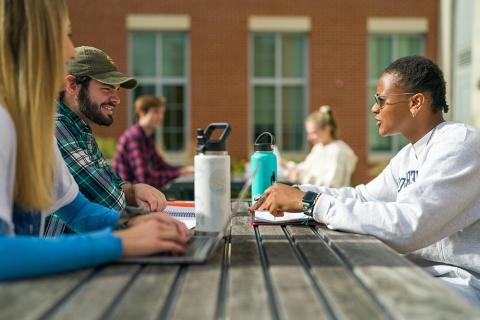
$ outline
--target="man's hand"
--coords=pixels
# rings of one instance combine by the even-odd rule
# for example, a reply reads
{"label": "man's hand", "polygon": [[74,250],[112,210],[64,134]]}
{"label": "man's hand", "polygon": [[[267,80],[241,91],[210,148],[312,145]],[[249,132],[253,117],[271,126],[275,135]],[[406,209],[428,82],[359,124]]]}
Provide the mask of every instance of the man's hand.
{"label": "man's hand", "polygon": [[146,209],[151,212],[160,212],[164,210],[167,206],[167,202],[164,194],[157,189],[149,185],[140,183],[132,185],[137,205],[142,205]]}
{"label": "man's hand", "polygon": [[302,211],[302,200],[305,193],[295,188],[285,185],[286,184],[277,183],[269,188],[264,192],[264,196],[251,207],[250,210],[264,210],[269,211],[272,215],[277,216],[283,216],[283,212],[287,211],[292,212],[298,212]]}

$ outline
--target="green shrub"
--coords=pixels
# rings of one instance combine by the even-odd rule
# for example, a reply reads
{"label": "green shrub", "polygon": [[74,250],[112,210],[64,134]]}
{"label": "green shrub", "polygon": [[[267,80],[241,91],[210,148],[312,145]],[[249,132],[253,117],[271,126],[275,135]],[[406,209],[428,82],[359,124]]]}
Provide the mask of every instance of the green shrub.
{"label": "green shrub", "polygon": [[232,174],[236,174],[241,175],[245,174],[245,170],[246,160],[242,159],[232,159],[231,162],[231,170]]}
{"label": "green shrub", "polygon": [[96,140],[100,150],[102,153],[105,159],[110,161],[113,160],[115,153],[116,145],[116,141],[114,138],[102,137],[97,137]]}

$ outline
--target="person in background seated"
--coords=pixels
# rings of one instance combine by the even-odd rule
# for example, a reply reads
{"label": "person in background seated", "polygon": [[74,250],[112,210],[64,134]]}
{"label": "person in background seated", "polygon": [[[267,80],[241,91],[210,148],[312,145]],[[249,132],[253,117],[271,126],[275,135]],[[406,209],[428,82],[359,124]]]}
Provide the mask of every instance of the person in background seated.
{"label": "person in background seated", "polygon": [[[113,115],[120,103],[119,92],[120,88],[133,89],[137,84],[137,80],[119,72],[113,59],[101,50],[93,47],[84,46],[76,48],[77,58],[68,64],[64,90],[60,92],[57,106],[56,127],[57,142],[63,158],[76,181],[81,191],[89,200],[110,208],[123,211],[127,206],[141,206],[147,211],[162,211],[166,206],[166,200],[164,195],[154,187],[144,184],[133,184],[123,180],[114,172],[104,158],[93,135],[92,125],[109,126],[113,123]],[[49,222],[47,228],[47,236],[54,236],[64,231],[64,225],[54,216]]]}
{"label": "person in background seated", "polygon": [[167,163],[157,151],[155,145],[155,131],[161,127],[163,123],[166,105],[166,98],[145,95],[136,99],[135,104],[135,111],[138,118],[138,122],[130,128],[125,131],[119,139],[116,149],[116,153],[112,167],[119,175],[123,179],[132,183],[145,183],[153,186],[157,188],[162,188],[169,182],[179,176],[194,174],[193,166],[176,167]]}
{"label": "person in background seated", "polygon": [[252,209],[268,210],[275,215],[281,215],[283,211],[301,211],[313,216],[316,221],[326,224],[330,228],[371,235],[381,240],[399,252],[405,254],[466,298],[474,305],[480,306],[480,132],[462,123],[444,121],[442,111],[447,112],[446,87],[442,72],[430,59],[419,56],[409,56],[398,59],[385,69],[377,83],[375,102],[372,109],[380,135],[385,136],[400,134],[410,141],[390,162],[380,175],[367,184],[351,188],[328,188],[302,184],[298,189],[281,184],[274,185],[265,191],[266,197],[254,205]]}
{"label": "person in background seated", "polygon": [[[122,256],[146,255],[164,251],[184,253],[190,236],[188,230],[179,222],[164,213],[138,216],[129,220],[130,228],[113,232],[120,224],[120,212],[105,207],[89,201],[79,192],[78,186],[64,163],[54,137],[55,126],[54,117],[56,110],[54,101],[65,74],[65,64],[77,55],[70,39],[71,32],[66,4],[61,0],[0,0],[0,37],[2,44],[0,48],[0,134],[2,141],[0,152],[0,281],[36,276],[94,266],[118,259]],[[73,229],[83,234],[66,235],[55,238],[41,238],[44,217],[54,211]]]}
{"label": "person in background seated", "polygon": [[336,187],[350,186],[351,180],[351,176],[357,162],[357,157],[353,151],[346,143],[336,138],[337,126],[330,107],[328,106],[321,106],[319,110],[309,115],[305,122],[305,129],[308,142],[313,145],[311,151],[303,162],[297,164],[291,161],[287,162],[284,166],[287,172],[286,175],[289,181],[293,183],[310,184],[319,186]]}

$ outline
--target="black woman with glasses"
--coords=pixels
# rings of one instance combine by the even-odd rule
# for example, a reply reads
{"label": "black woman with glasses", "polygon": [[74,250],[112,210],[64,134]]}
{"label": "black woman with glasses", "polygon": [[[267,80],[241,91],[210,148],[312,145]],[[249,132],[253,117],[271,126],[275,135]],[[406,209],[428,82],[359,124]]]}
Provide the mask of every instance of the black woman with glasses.
{"label": "black woman with glasses", "polygon": [[462,123],[445,121],[442,114],[449,109],[445,99],[446,87],[442,72],[430,59],[419,56],[409,56],[397,60],[385,69],[377,83],[375,102],[371,109],[381,136],[401,135],[410,141],[390,162],[380,175],[367,184],[355,187],[331,188],[301,185],[296,188],[278,184],[266,190],[263,201],[254,205],[252,209],[268,210],[275,215],[282,215],[282,211],[302,211],[334,229],[372,235],[383,241],[399,252],[405,254],[466,298],[472,304],[480,308],[480,135],[478,131]]}

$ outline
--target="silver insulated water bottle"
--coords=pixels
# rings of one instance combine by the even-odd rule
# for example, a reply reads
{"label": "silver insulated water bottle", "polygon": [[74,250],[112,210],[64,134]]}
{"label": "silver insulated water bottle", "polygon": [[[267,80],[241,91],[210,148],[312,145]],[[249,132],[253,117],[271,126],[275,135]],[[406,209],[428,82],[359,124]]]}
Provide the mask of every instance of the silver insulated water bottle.
{"label": "silver insulated water bottle", "polygon": [[[231,131],[231,127],[226,123],[211,123],[205,130],[201,129],[197,129],[197,153],[194,159],[195,175],[194,187],[195,193],[196,230],[202,232],[219,232],[224,228],[231,213],[230,196],[230,158],[227,152],[227,139]],[[213,132],[218,129],[223,131],[218,140],[211,138]]]}

